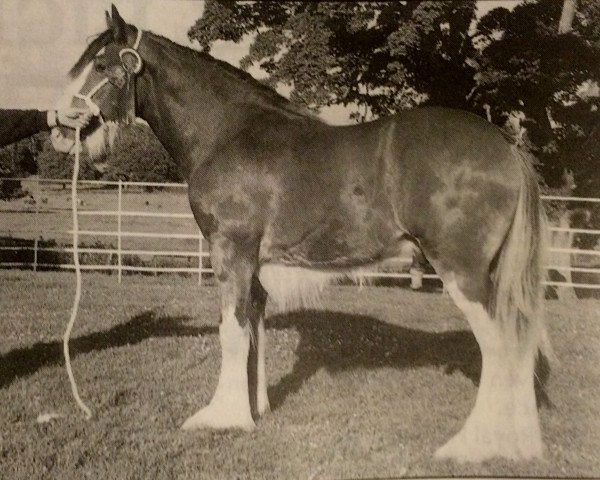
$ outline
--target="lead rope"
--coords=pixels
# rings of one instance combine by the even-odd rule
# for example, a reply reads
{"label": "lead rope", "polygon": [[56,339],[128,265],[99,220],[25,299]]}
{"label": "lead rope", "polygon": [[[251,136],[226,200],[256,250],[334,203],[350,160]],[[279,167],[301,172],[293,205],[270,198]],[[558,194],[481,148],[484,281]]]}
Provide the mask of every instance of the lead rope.
{"label": "lead rope", "polygon": [[[75,154],[71,186],[72,210],[73,236],[73,255],[74,267],[76,275],[76,290],[70,319],[63,337],[63,351],[67,372],[69,378],[72,394],[78,406],[85,414],[87,421],[92,417],[92,412],[81,399],[79,395],[77,386],[72,369],[69,350],[69,342],[72,329],[77,316],[81,294],[81,270],[79,261],[78,240],[77,184],[79,172],[81,145],[81,130],[78,126],[75,131]],[[86,95],[78,93],[73,96],[84,100],[93,115],[98,117],[101,123],[104,123],[99,106],[92,100],[92,96],[96,93],[105,85],[109,82],[108,78],[104,78]],[[140,44],[142,35],[142,30],[138,28],[137,38],[132,48],[124,48],[118,53],[122,60],[124,53],[129,53],[135,56],[137,60],[137,64],[133,72],[135,74],[140,72],[142,65],[142,60],[137,50]]]}
{"label": "lead rope", "polygon": [[69,342],[72,329],[77,316],[81,294],[81,270],[79,260],[78,240],[79,242],[78,225],[77,196],[77,186],[80,162],[81,142],[80,128],[78,127],[75,132],[75,154],[71,186],[72,210],[73,234],[73,258],[76,277],[76,290],[70,319],[63,337],[63,352],[67,371],[73,396],[78,406],[84,413],[88,421],[92,416],[92,412],[81,399],[79,395],[77,386],[72,369],[69,350]]}

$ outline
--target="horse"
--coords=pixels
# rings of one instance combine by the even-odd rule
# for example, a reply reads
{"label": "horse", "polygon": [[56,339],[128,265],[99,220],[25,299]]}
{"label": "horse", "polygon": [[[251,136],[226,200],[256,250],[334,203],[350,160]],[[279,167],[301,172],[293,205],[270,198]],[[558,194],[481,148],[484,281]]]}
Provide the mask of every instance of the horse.
{"label": "horse", "polygon": [[81,134],[94,155],[109,147],[115,129],[138,116],[145,120],[180,167],[189,187],[189,202],[195,219],[210,248],[210,256],[220,294],[219,334],[222,360],[218,383],[211,401],[183,422],[182,429],[252,429],[269,408],[265,362],[265,308],[268,298],[286,311],[310,304],[325,283],[396,256],[406,247],[417,247],[443,280],[447,292],[469,322],[482,353],[481,377],[475,404],[463,427],[434,453],[436,458],[475,462],[495,457],[526,459],[542,456],[543,446],[534,390],[534,363],[549,350],[542,313],[542,259],[546,226],[531,156],[496,127],[471,113],[435,107],[416,108],[366,123],[348,126],[331,126],[231,65],[126,23],[114,6],[106,13],[107,29],[90,43],[70,72],[72,82],[64,98],[75,106],[86,104],[97,111],[100,121]]}

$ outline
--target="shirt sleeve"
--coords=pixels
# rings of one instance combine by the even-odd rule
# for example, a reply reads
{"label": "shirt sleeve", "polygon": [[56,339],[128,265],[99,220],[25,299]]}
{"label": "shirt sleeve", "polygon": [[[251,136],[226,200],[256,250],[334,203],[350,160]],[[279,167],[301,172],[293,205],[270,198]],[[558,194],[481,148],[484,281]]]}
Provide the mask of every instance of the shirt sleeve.
{"label": "shirt sleeve", "polygon": [[45,130],[49,128],[47,124],[47,112],[34,110],[0,109],[0,147],[2,147]]}

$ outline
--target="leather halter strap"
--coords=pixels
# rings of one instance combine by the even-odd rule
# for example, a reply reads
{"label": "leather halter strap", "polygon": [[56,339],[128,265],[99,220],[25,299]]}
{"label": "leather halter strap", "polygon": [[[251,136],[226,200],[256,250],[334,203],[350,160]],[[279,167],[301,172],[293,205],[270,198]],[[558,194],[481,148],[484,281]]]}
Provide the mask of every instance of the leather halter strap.
{"label": "leather halter strap", "polygon": [[[100,107],[91,99],[95,94],[109,82],[109,78],[105,77],[90,90],[87,94],[77,93],[73,95],[76,98],[83,100],[93,115],[98,117],[103,124],[103,121]],[[127,47],[120,50],[119,55],[123,63],[123,56],[126,54],[131,54],[137,59],[137,63],[133,71],[133,74],[138,74],[141,70],[143,63],[138,51],[142,36],[142,31],[139,27],[138,30],[136,40],[132,48]]]}

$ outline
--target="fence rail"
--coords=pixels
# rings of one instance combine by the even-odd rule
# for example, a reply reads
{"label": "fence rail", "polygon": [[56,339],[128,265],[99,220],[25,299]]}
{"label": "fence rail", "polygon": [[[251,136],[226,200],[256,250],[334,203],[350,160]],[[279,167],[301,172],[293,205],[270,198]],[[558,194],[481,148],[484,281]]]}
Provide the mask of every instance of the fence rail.
{"label": "fence rail", "polygon": [[[176,183],[104,181],[80,180],[79,184],[82,196],[86,193],[97,192],[116,200],[116,208],[106,208],[104,203],[96,208],[80,208],[79,215],[95,222],[93,226],[82,229],[78,232],[80,237],[110,237],[116,240],[117,246],[98,247],[80,246],[80,254],[106,255],[106,264],[82,264],[82,270],[116,271],[120,283],[124,272],[187,273],[198,275],[198,281],[202,282],[203,275],[211,274],[212,270],[203,259],[209,257],[203,237],[194,222],[186,202],[181,202],[179,210],[170,212],[125,208],[125,195],[143,189],[177,190],[184,193],[188,185]],[[73,269],[72,263],[51,263],[40,261],[40,253],[72,253],[72,246],[42,246],[43,236],[50,234],[57,236],[72,236],[72,228],[52,229],[51,233],[42,229],[38,220],[44,215],[56,215],[70,213],[70,208],[53,206],[48,203],[48,193],[54,193],[55,197],[64,199],[68,192],[57,190],[56,186],[69,184],[71,180],[23,179],[1,179],[19,181],[29,184],[30,197],[28,203],[19,209],[10,202],[11,210],[0,209],[0,215],[10,214],[14,216],[33,215],[33,222],[23,222],[28,226],[8,224],[11,228],[3,227],[4,233],[11,239],[33,239],[33,245],[16,245],[0,246],[0,268],[30,268],[36,271],[42,268]],[[573,248],[569,245],[550,245],[549,253],[561,258],[562,262],[552,262],[545,268],[562,272],[598,275],[598,280],[590,283],[550,280],[545,283],[550,286],[589,289],[600,289],[600,260],[597,266],[573,266],[562,256],[583,255],[591,258],[600,257],[600,250]],[[127,229],[123,225],[129,220],[161,221],[166,220],[187,222],[187,226],[193,233],[178,231],[146,231]],[[123,260],[132,256],[143,256],[173,258],[185,258],[196,261],[194,266],[129,265]],[[142,239],[150,243],[155,240],[192,241],[198,247],[193,250],[188,247],[181,249],[152,246],[141,248],[125,248],[122,243],[129,239]],[[573,228],[562,225],[552,225],[548,230],[559,235],[591,235],[600,236],[600,229]],[[359,278],[411,278],[411,274],[398,271],[374,271],[360,271]],[[600,202],[600,198],[588,198],[552,195],[542,197],[544,202],[578,202],[595,204]],[[31,261],[3,261],[1,254],[6,251],[20,252],[31,251]],[[96,226],[105,219],[116,220],[116,229],[100,229]],[[438,279],[436,274],[425,274],[421,278]],[[411,262],[412,258],[403,258],[407,267]],[[151,198],[153,194],[146,193],[143,198]],[[46,186],[46,190],[42,191],[42,186]],[[110,263],[116,257],[116,263]]]}

